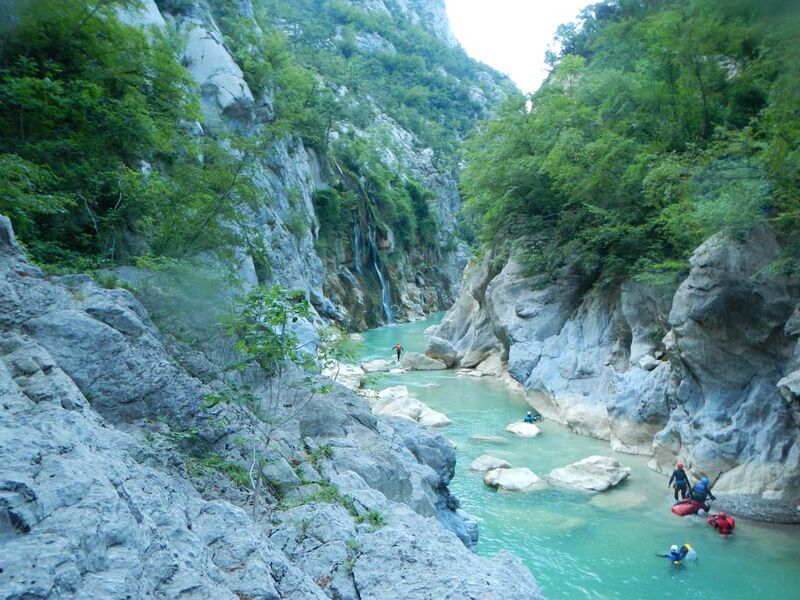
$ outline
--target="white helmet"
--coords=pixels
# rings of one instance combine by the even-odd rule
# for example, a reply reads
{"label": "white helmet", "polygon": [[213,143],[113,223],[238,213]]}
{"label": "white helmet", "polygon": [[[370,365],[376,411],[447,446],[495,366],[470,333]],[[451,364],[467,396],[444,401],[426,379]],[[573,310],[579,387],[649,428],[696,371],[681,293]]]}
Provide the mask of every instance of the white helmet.
{"label": "white helmet", "polygon": [[677,545],[673,545],[670,547],[670,551],[672,552],[676,552],[678,551],[678,547]]}
{"label": "white helmet", "polygon": [[533,413],[530,411],[528,411],[527,414],[530,415]]}

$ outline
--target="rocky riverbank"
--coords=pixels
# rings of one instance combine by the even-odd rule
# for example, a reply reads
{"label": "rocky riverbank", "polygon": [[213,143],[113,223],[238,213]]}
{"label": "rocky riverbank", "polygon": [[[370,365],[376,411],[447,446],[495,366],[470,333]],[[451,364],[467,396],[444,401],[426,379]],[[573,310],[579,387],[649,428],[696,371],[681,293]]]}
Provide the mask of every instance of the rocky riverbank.
{"label": "rocky riverbank", "polygon": [[[364,400],[337,384],[330,393],[310,397],[302,380],[292,376],[276,384],[257,374],[226,370],[225,349],[189,349],[159,332],[133,294],[123,289],[104,289],[87,276],[48,277],[26,260],[14,240],[8,219],[0,218],[0,390],[2,397],[0,499],[0,518],[5,560],[0,576],[0,595],[11,598],[110,598],[114,597],[273,598],[539,598],[536,585],[527,569],[507,553],[484,559],[467,549],[475,543],[475,527],[447,489],[456,460],[448,441],[404,419],[375,417]],[[283,417],[265,440],[257,403],[232,398],[233,390],[246,384],[253,397],[265,397],[275,385],[285,394],[274,418]],[[254,509],[253,477],[264,482]]]}
{"label": "rocky riverbank", "polygon": [[569,271],[562,272],[555,282],[544,285],[541,278],[529,276],[513,258],[496,268],[492,252],[467,270],[458,301],[431,335],[427,353],[452,365],[507,373],[526,388],[530,402],[548,418],[564,423],[578,433],[608,440],[616,450],[652,456],[651,467],[667,473],[678,458],[687,463],[693,476],[720,477],[715,488],[721,498],[718,505],[749,517],[784,522],[800,522],[800,450],[797,379],[798,367],[798,290],[769,270],[780,249],[768,229],[756,229],[744,241],[714,237],[695,250],[689,274],[675,291],[630,281],[603,291],[587,291]]}

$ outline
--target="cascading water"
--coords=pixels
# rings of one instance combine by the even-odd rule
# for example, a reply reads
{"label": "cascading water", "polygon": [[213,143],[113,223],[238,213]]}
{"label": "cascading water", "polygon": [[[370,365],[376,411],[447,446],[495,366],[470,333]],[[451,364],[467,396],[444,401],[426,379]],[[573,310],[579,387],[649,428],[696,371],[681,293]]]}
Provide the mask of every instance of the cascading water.
{"label": "cascading water", "polygon": [[361,261],[361,257],[362,243],[360,223],[357,214],[354,220],[353,236],[354,246],[353,252],[354,254],[354,266],[355,270],[358,274],[363,276],[363,269]]}
{"label": "cascading water", "polygon": [[373,267],[375,271],[380,284],[381,294],[381,300],[385,318],[387,323],[392,323],[394,320],[393,310],[391,304],[391,298],[387,281],[382,271],[376,245],[376,235],[374,229],[370,226],[368,234],[369,247]]}

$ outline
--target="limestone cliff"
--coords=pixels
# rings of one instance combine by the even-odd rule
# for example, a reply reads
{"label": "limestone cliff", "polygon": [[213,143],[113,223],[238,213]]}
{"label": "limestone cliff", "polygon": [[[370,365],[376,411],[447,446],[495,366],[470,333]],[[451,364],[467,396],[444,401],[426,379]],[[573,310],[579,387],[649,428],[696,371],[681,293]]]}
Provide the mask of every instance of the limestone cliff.
{"label": "limestone cliff", "polygon": [[743,241],[714,237],[698,248],[692,257],[690,273],[675,292],[631,281],[603,292],[584,290],[568,270],[561,273],[555,283],[544,285],[512,260],[495,269],[491,253],[468,269],[460,296],[430,341],[428,353],[440,357],[455,349],[458,365],[482,368],[500,359],[514,379],[524,385],[532,404],[548,417],[565,424],[579,433],[609,440],[618,451],[652,455],[651,467],[667,473],[678,459],[686,462],[693,475],[720,476],[715,488],[723,506],[736,510],[738,514],[779,521],[800,521],[800,436],[797,388],[797,288],[770,273],[768,268],[780,251],[770,231],[758,228]]}
{"label": "limestone cliff", "polygon": [[[303,142],[298,132],[290,130],[277,136],[247,164],[247,172],[262,199],[257,208],[242,206],[242,219],[247,225],[248,244],[237,252],[241,277],[250,285],[278,283],[292,289],[305,289],[318,314],[351,329],[363,329],[395,318],[409,320],[452,303],[467,256],[453,231],[461,201],[457,186],[457,165],[426,145],[416,134],[403,127],[369,94],[355,93],[339,81],[323,80],[344,112],[363,115],[357,124],[346,118],[331,119],[325,139],[316,150]],[[196,83],[204,114],[203,123],[188,124],[197,135],[220,139],[230,133],[253,139],[265,136],[276,117],[275,89],[253,91],[219,23],[213,2],[178,2],[146,0],[140,9],[123,14],[125,21],[146,28],[156,28],[183,41],[182,62]],[[437,226],[436,240],[427,240],[424,252],[404,251],[395,239],[401,234],[381,221],[365,200],[363,174],[349,172],[333,152],[339,143],[360,144],[374,150],[376,163],[388,172],[420,182],[429,196]],[[400,20],[428,31],[447,45],[456,46],[441,0],[390,1],[352,1],[353,9]],[[314,193],[335,186],[350,188],[360,203],[332,241],[320,240],[321,221],[314,208]],[[506,96],[493,75],[481,72],[476,80],[457,83],[471,86],[467,104],[481,116]],[[254,15],[264,8],[248,0],[238,3],[226,17],[257,36],[265,35]],[[398,54],[379,32],[356,31],[356,52]],[[292,35],[293,44],[313,44],[296,31],[302,24],[276,18],[272,24]],[[342,40],[322,41],[328,51]],[[452,82],[460,81],[443,70],[441,76]]]}
{"label": "limestone cliff", "polygon": [[[0,216],[0,499],[0,532],[4,553],[0,590],[2,598],[175,598],[342,599],[504,597],[539,598],[535,582],[519,561],[506,554],[481,559],[466,547],[475,543],[475,527],[446,488],[454,472],[454,452],[445,439],[399,419],[374,418],[365,402],[341,386],[291,412],[297,395],[305,393],[291,377],[275,384],[259,374],[230,370],[227,355],[167,342],[136,298],[125,289],[103,289],[87,276],[48,277],[25,259],[6,218]],[[257,404],[220,398],[245,381],[258,399],[276,385],[284,389],[286,399],[269,418],[288,417],[263,448]],[[268,484],[256,506],[248,482],[254,473]]]}

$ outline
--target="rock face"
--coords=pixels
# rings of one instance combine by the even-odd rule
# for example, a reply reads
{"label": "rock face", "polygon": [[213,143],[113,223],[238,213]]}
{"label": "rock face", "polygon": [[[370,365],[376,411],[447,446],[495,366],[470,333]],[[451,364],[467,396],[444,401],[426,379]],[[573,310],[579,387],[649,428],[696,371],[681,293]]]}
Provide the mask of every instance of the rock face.
{"label": "rock face", "polygon": [[273,418],[286,421],[272,432],[261,477],[260,502],[255,507],[248,475],[264,424],[244,403],[222,399],[210,405],[208,398],[230,392],[229,381],[249,384],[254,403],[265,402],[272,384],[257,373],[224,372],[225,357],[186,348],[160,334],[137,299],[126,290],[104,290],[87,277],[47,277],[23,258],[6,219],[0,216],[0,530],[5,558],[0,577],[0,597],[9,598],[264,598],[302,600],[332,598],[428,598],[427,589],[444,598],[455,589],[476,597],[505,597],[506,587],[490,575],[511,581],[514,598],[540,598],[529,571],[509,556],[479,558],[464,545],[476,543],[476,527],[446,488],[454,473],[455,455],[448,441],[409,422],[374,417],[364,401],[338,384],[329,395],[303,397],[302,377],[291,375],[276,385],[304,406],[296,413],[277,405]]}
{"label": "rock face", "polygon": [[550,483],[575,489],[593,492],[601,492],[620,483],[630,475],[631,470],[612,458],[594,455],[564,467],[552,470],[546,478]]}
{"label": "rock face", "polygon": [[533,423],[519,422],[515,422],[508,425],[505,429],[508,432],[520,437],[535,437],[541,434],[541,429]]}
{"label": "rock face", "polygon": [[[272,138],[272,142],[253,156],[243,174],[252,178],[258,196],[270,201],[240,208],[241,226],[248,242],[236,251],[240,277],[249,285],[274,284],[305,291],[319,315],[351,329],[362,329],[384,323],[389,317],[382,304],[381,278],[386,279],[390,308],[398,320],[413,320],[451,304],[467,257],[464,244],[452,244],[461,199],[457,182],[457,168],[446,164],[422,140],[391,117],[372,97],[348,89],[344,81],[322,81],[325,87],[336,91],[338,104],[347,104],[355,112],[370,115],[370,127],[337,118],[329,125],[328,138],[314,150],[302,142],[298,131],[277,135],[267,129],[282,116],[275,108],[275,90],[251,87],[246,76],[247,67],[230,46],[230,38],[245,32],[257,39],[265,34],[256,18],[252,0],[240,0],[230,7],[230,17],[242,31],[232,36],[225,22],[214,17],[219,12],[203,0],[184,2],[157,2],[146,0],[140,6],[119,11],[124,22],[149,30],[155,27],[184,41],[180,59],[197,87],[204,123],[187,123],[187,129],[200,138],[221,140],[220,145],[235,155],[225,140],[228,134],[253,139]],[[314,193],[342,184],[342,174],[332,166],[332,147],[346,136],[373,148],[382,167],[402,177],[414,177],[430,195],[439,238],[433,241],[435,260],[416,251],[401,251],[390,228],[378,227],[364,207],[353,212],[353,228],[347,227],[325,251],[319,251],[320,223],[313,204]],[[446,44],[457,45],[450,29],[443,0],[351,1],[353,9],[372,12],[421,27]],[[501,76],[478,69],[473,75],[443,73],[450,79],[468,77],[462,83],[469,91],[471,109],[487,114],[505,98]],[[355,31],[356,46],[361,53],[399,53],[393,44],[373,31]],[[293,43],[304,43],[301,24],[286,22],[282,27],[294,28]],[[253,56],[251,60],[269,62],[269,57]],[[379,276],[374,266],[376,256],[381,263]],[[248,52],[257,51],[257,45],[251,45]]]}
{"label": "rock face", "polygon": [[542,480],[528,468],[498,468],[487,471],[484,476],[484,483],[489,486],[497,488],[498,490],[512,492],[527,492],[532,491],[541,487]]}
{"label": "rock face", "polygon": [[743,516],[780,521],[800,521],[796,507],[800,502],[800,400],[798,393],[800,314],[797,309],[800,294],[797,288],[771,274],[768,265],[777,258],[780,249],[768,229],[755,229],[744,241],[713,237],[695,251],[689,274],[676,291],[630,282],[591,295],[568,269],[559,273],[554,282],[545,285],[512,260],[497,269],[492,253],[467,268],[459,297],[439,326],[428,333],[434,357],[449,343],[457,352],[455,366],[472,367],[497,358],[508,373],[526,389],[529,400],[545,417],[557,421],[582,434],[609,440],[614,450],[654,456],[650,466],[667,473],[680,458],[695,477],[722,475],[715,488],[723,505]]}

